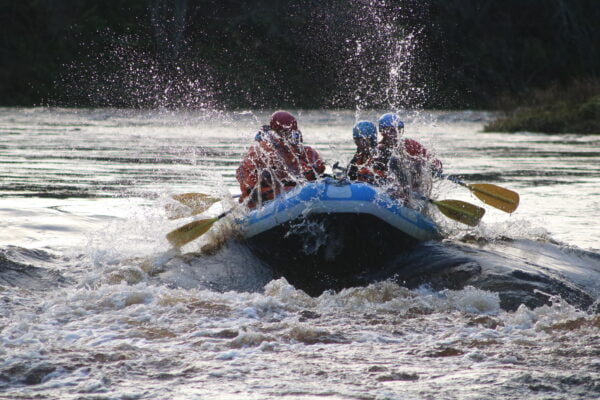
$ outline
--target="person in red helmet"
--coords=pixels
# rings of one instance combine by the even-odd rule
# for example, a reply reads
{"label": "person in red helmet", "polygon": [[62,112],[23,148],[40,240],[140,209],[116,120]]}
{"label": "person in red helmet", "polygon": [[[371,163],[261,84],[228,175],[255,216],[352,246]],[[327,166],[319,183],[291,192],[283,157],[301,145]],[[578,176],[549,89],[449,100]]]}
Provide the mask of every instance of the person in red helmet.
{"label": "person in red helmet", "polygon": [[278,195],[302,182],[315,180],[325,171],[325,165],[317,152],[309,146],[305,146],[302,142],[302,135],[298,128],[297,119],[287,111],[277,111],[272,115],[268,129],[264,127],[255,137],[256,142],[251,146],[236,171],[236,177],[240,185],[241,193],[239,201],[246,204],[249,208],[253,208],[265,201],[271,200]]}

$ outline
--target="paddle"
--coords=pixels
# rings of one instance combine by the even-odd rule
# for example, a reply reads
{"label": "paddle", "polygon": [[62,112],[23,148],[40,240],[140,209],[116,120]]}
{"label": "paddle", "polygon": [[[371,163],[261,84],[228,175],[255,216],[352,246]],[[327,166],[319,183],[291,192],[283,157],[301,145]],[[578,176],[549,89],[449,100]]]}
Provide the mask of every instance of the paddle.
{"label": "paddle", "polygon": [[[422,196],[422,198],[437,206],[441,213],[449,218],[470,226],[475,226],[478,224],[485,213],[485,209],[463,201],[457,200],[435,200]],[[214,223],[231,213],[233,208],[215,217],[193,221],[168,233],[166,237],[171,244],[175,247],[180,247],[200,237],[212,227]]]}
{"label": "paddle", "polygon": [[519,204],[519,194],[511,190],[492,184],[468,184],[453,176],[447,175],[440,175],[441,178],[447,179],[459,185],[467,188],[472,191],[474,195],[480,199],[484,203],[508,213],[514,212],[517,208]]}
{"label": "paddle", "polygon": [[191,208],[193,208],[199,205],[203,205],[207,202],[213,203],[219,201],[219,199],[213,197],[207,194],[201,193],[184,193],[182,194],[177,194],[172,196],[173,199]]}
{"label": "paddle", "polygon": [[485,213],[485,209],[464,201],[456,200],[434,200],[418,193],[412,193],[416,196],[437,206],[441,213],[447,217],[470,226],[477,226]]}
{"label": "paddle", "polygon": [[456,200],[435,200],[422,196],[422,199],[426,200],[438,207],[439,211],[447,217],[470,226],[477,226],[485,213],[485,209],[482,208],[464,201]]}
{"label": "paddle", "polygon": [[208,231],[212,227],[214,223],[226,216],[234,210],[232,209],[224,212],[216,217],[193,221],[170,232],[166,236],[167,240],[175,247],[178,248],[196,239]]}
{"label": "paddle", "polygon": [[[187,212],[176,205],[168,204],[165,207],[169,214],[168,219],[177,219],[192,216],[203,213],[211,207],[215,203],[221,201],[221,199],[213,197],[207,194],[201,193],[182,193],[184,194],[173,195],[172,198],[185,206],[190,208],[191,212]],[[234,195],[233,198],[239,197],[239,195]]]}

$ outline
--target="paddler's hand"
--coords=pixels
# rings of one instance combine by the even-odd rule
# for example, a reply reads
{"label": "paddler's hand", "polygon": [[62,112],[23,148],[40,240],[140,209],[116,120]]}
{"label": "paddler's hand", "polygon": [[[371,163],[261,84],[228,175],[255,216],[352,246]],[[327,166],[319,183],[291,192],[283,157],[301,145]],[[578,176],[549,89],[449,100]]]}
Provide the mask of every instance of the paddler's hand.
{"label": "paddler's hand", "polygon": [[346,168],[342,167],[339,166],[339,161],[337,161],[333,164],[332,169],[335,170],[346,171]]}
{"label": "paddler's hand", "polygon": [[267,170],[263,170],[261,173],[261,186],[271,186],[273,181],[271,172]]}
{"label": "paddler's hand", "polygon": [[316,172],[315,168],[313,167],[304,171],[303,172],[304,177],[309,181],[312,181],[317,179],[319,175]]}

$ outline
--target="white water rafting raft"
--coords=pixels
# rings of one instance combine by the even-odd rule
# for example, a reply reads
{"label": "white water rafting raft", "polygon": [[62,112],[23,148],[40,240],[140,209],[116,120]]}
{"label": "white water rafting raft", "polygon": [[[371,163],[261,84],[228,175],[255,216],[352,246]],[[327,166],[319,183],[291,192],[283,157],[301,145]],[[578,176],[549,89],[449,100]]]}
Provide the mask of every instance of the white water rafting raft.
{"label": "white water rafting raft", "polygon": [[283,276],[291,283],[311,294],[318,294],[327,289],[338,289],[352,285],[358,275],[380,269],[392,258],[422,241],[440,239],[441,235],[435,222],[420,212],[402,205],[370,184],[325,178],[293,189],[251,212],[238,222],[244,239],[254,254],[271,267],[276,275]]}
{"label": "white water rafting raft", "polygon": [[[311,294],[318,294],[328,289],[336,290],[359,284],[365,274],[376,272],[424,241],[440,239],[442,235],[436,223],[423,211],[426,204],[433,204],[445,217],[470,226],[476,226],[485,213],[485,209],[461,200],[436,200],[414,193],[421,202],[416,209],[410,207],[386,194],[384,190],[366,183],[354,182],[343,179],[324,178],[317,181],[303,184],[263,204],[236,220],[242,238],[256,256],[271,267],[275,275],[283,276],[295,286]],[[469,189],[483,202],[508,213],[514,212],[519,203],[519,197],[516,192],[491,184],[467,184],[453,177],[445,177]],[[180,247],[196,239],[209,230],[214,223],[238,209],[235,207],[213,218],[195,220],[167,234],[167,238],[174,247]],[[173,198],[190,208],[191,216],[200,213],[217,200],[204,194],[188,193]]]}

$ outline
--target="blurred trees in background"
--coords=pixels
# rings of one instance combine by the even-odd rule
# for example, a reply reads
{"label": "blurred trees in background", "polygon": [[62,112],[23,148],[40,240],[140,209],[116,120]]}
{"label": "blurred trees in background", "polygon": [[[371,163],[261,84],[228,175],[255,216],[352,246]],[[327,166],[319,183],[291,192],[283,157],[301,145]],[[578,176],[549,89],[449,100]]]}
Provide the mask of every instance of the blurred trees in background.
{"label": "blurred trees in background", "polygon": [[[533,89],[570,84],[580,78],[600,78],[600,30],[597,25],[600,20],[600,2],[593,0],[456,0],[452,1],[434,0],[432,7],[434,28],[429,36],[429,43],[433,46],[429,53],[442,57],[436,73],[447,83],[448,96],[456,92],[461,96],[450,103],[459,105],[463,102],[470,106],[497,106],[499,101],[508,100],[509,104],[522,95],[528,95]],[[449,68],[444,73],[444,64]]]}
{"label": "blurred trees in background", "polygon": [[41,105],[143,107],[298,108],[411,107],[444,108],[494,108],[516,101],[534,89],[567,84],[577,79],[598,77],[600,70],[600,2],[596,0],[363,0],[350,1],[334,0],[127,0],[0,0],[0,105]]}

